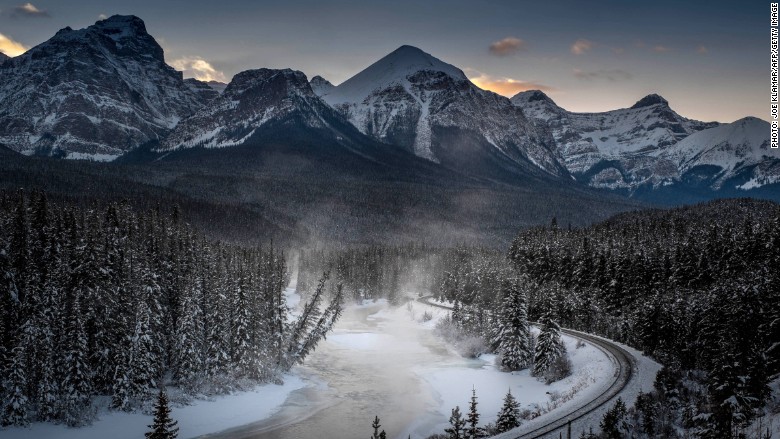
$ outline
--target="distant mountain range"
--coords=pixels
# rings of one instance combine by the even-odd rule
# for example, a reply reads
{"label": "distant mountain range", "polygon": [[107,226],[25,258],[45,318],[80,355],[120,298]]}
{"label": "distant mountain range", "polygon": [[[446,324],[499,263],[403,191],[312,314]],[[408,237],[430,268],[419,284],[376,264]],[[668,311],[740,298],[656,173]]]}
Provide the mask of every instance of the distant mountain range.
{"label": "distant mountain range", "polygon": [[536,90],[519,93],[511,101],[540,126],[547,127],[555,138],[556,148],[564,160],[565,166],[577,179],[594,187],[631,191],[678,185],[705,187],[716,191],[725,187],[747,189],[780,182],[780,155],[769,150],[769,123],[756,118],[748,117],[729,124],[697,121],[685,118],[673,111],[665,99],[655,94],[644,97],[630,108],[598,113],[573,113],[560,108],[543,92]]}
{"label": "distant mountain range", "polygon": [[419,167],[419,158],[430,163],[423,168],[440,167],[442,172],[515,185],[533,180],[585,185],[637,196],[695,191],[705,198],[727,193],[780,192],[780,159],[768,148],[769,124],[756,118],[746,118],[730,124],[694,121],[676,114],[662,97],[650,94],[630,108],[600,113],[573,113],[562,109],[541,91],[523,92],[509,99],[477,87],[459,69],[409,45],[401,47],[337,86],[316,75],[310,82],[301,71],[260,69],[238,73],[228,85],[188,79],[165,63],[162,49],[148,33],[142,20],[133,16],[113,16],[81,30],[61,29],[54,37],[19,56],[0,61],[0,145],[22,154],[109,161],[124,157],[161,159],[174,153],[220,148],[228,155],[231,148],[262,144],[269,138],[278,143],[286,132],[305,132],[308,140],[319,136],[349,152],[379,162],[392,157],[394,167],[405,159]]}

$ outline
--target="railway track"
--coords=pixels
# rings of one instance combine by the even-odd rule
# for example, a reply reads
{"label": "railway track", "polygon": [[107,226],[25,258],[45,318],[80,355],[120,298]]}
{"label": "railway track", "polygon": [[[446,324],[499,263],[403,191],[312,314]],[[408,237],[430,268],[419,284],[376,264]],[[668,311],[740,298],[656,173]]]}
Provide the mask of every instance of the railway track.
{"label": "railway track", "polygon": [[[615,366],[614,381],[599,396],[573,410],[551,419],[542,425],[535,427],[531,430],[514,435],[505,434],[500,437],[519,439],[531,439],[544,437],[556,433],[562,433],[565,438],[568,425],[589,415],[607,405],[620,393],[624,390],[633,377],[636,366],[636,359],[628,352],[616,344],[599,337],[578,331],[562,328],[562,333],[577,339],[588,342],[606,354]],[[452,309],[446,306],[429,302],[431,296],[425,296],[417,299],[418,302],[431,306],[446,309]]]}

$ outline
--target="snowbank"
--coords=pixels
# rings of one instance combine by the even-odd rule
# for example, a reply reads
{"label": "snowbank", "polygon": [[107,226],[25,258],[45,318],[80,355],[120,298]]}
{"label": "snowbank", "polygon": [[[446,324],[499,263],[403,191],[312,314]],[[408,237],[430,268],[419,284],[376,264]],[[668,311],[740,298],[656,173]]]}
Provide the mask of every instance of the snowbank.
{"label": "snowbank", "polygon": [[[308,385],[300,377],[293,375],[284,375],[284,385],[269,384],[260,386],[253,390],[216,397],[211,400],[196,400],[192,405],[173,407],[172,418],[179,420],[179,438],[189,438],[220,431],[251,423],[269,417],[279,409],[291,393]],[[153,417],[139,413],[112,412],[106,411],[90,426],[79,428],[69,428],[64,426],[44,423],[36,423],[27,428],[9,428],[0,430],[0,435],[5,439],[36,439],[47,438],[70,439],[134,439],[143,438]]]}

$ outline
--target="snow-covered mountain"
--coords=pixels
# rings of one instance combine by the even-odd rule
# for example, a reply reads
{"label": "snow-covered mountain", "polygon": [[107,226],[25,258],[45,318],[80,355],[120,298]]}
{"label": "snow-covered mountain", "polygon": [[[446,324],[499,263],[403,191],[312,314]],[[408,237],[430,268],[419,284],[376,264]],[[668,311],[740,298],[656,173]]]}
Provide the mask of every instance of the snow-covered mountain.
{"label": "snow-covered mountain", "polygon": [[197,147],[214,148],[241,145],[251,138],[259,128],[275,122],[292,123],[298,128],[325,129],[338,122],[333,119],[344,120],[319,97],[314,93],[306,77],[302,72],[289,69],[259,69],[245,71],[235,75],[222,94],[189,118],[181,122],[176,128],[159,146],[158,151],[169,151]]}
{"label": "snow-covered mountain", "polygon": [[49,40],[20,55],[0,64],[0,142],[21,153],[110,160],[150,140],[162,138],[183,118],[195,112],[203,103],[201,95],[186,85],[181,74],[165,63],[162,48],[147,32],[143,20],[133,16],[113,16],[78,31],[65,27]]}
{"label": "snow-covered mountain", "polygon": [[325,101],[342,114],[362,132],[384,142],[407,150],[421,157],[459,170],[480,174],[489,174],[499,167],[504,172],[526,173],[530,172],[564,176],[568,174],[554,148],[553,141],[546,131],[538,129],[505,97],[480,89],[470,82],[461,70],[411,46],[402,46],[338,86],[334,86],[320,77],[313,79],[312,87]]}
{"label": "snow-covered mountain", "polygon": [[736,184],[739,189],[750,189],[780,182],[780,154],[774,153],[769,148],[770,127],[769,123],[754,117],[747,117],[729,124],[725,124],[692,134],[671,147],[659,153],[659,157],[673,162],[683,177],[704,180],[715,189],[719,189],[729,181]]}
{"label": "snow-covered mountain", "polygon": [[573,113],[562,109],[540,90],[521,92],[512,98],[512,102],[519,107],[540,126],[545,126],[551,131],[567,169],[581,181],[595,187],[633,191],[641,187],[657,188],[682,182],[694,182],[685,175],[693,170],[700,172],[708,165],[706,178],[700,175],[697,179],[712,189],[719,189],[722,183],[765,159],[761,151],[767,147],[769,131],[766,123],[754,118],[750,118],[724,125],[713,122],[701,122],[685,118],[673,111],[665,99],[657,95],[646,96],[629,108],[599,113]]}

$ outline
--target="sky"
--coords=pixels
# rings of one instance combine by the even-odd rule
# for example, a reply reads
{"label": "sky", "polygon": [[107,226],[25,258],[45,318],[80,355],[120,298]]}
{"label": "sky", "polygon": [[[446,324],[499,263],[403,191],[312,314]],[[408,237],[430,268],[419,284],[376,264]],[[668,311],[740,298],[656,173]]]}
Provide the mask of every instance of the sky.
{"label": "sky", "polygon": [[730,122],[749,115],[769,120],[769,2],[636,0],[583,1],[407,0],[380,1],[316,0],[256,1],[214,0],[37,0],[32,2],[0,0],[0,51],[13,56],[50,38],[62,27],[82,28],[112,14],[132,14],[144,19],[148,31],[164,48],[167,62],[191,77],[229,81],[234,74],[250,68],[294,68],[311,76],[320,75],[337,85],[403,44],[410,44],[462,69],[476,85],[509,96],[526,89],[542,89],[564,109],[581,112],[595,112],[628,107],[650,92],[660,94],[683,116],[700,120]]}

